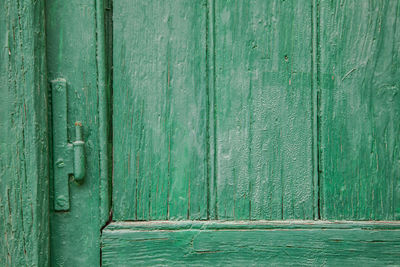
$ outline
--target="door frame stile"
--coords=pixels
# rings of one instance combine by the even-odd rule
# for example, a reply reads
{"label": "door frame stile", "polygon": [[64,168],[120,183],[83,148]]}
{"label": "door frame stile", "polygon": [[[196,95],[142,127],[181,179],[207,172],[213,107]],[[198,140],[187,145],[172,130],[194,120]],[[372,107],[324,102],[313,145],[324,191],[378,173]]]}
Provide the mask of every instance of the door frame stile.
{"label": "door frame stile", "polygon": [[0,85],[1,96],[8,100],[2,120],[5,124],[2,131],[16,140],[1,140],[5,143],[5,150],[0,150],[0,157],[3,164],[0,168],[1,177],[0,190],[0,217],[3,221],[0,227],[0,266],[48,266],[50,253],[49,236],[49,169],[48,96],[46,55],[45,12],[45,0],[29,1],[20,0],[16,1],[3,1],[1,14],[6,14],[0,21],[5,21],[4,27],[0,27],[0,32],[5,38],[0,56],[0,67],[7,72],[7,82]]}

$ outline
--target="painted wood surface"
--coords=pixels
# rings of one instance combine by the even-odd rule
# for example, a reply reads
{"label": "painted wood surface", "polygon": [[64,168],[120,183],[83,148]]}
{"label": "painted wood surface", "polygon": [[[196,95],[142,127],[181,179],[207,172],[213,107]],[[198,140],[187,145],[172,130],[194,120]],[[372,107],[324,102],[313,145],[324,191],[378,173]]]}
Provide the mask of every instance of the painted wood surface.
{"label": "painted wood surface", "polygon": [[47,266],[49,262],[49,257],[48,168],[48,143],[47,94],[45,48],[44,13],[44,1],[18,0],[0,0],[0,7],[0,266]]}
{"label": "painted wood surface", "polygon": [[[104,149],[100,148],[99,141],[100,135],[100,122],[102,115],[98,112],[104,103],[100,103],[101,89],[104,85],[104,78],[99,77],[99,72],[103,65],[98,62],[97,55],[99,55],[97,42],[99,37],[96,18],[98,1],[75,0],[71,1],[48,0],[46,6],[48,77],[49,81],[57,79],[65,79],[68,92],[67,98],[68,114],[67,112],[68,138],[72,142],[75,138],[74,122],[81,121],[83,126],[83,138],[85,142],[86,162],[86,174],[82,183],[76,183],[72,177],[67,177],[70,197],[70,209],[66,212],[54,212],[54,199],[50,200],[51,230],[51,266],[98,266],[100,262],[100,230],[103,225],[101,198],[104,201],[104,195],[100,195],[100,184],[104,179],[100,168],[104,169],[100,161]],[[53,197],[52,189],[49,196]],[[103,145],[107,145],[105,139]]]}
{"label": "painted wood surface", "polygon": [[108,226],[103,233],[102,244],[102,260],[103,266],[131,266],[132,264],[144,266],[163,266],[167,265],[184,266],[203,266],[207,265],[218,266],[258,266],[262,265],[275,266],[291,266],[295,265],[308,266],[322,265],[327,266],[373,266],[392,265],[396,266],[400,264],[400,225],[396,223],[385,223],[381,224],[354,222],[341,223],[315,222],[308,221],[304,222],[267,222],[178,222],[172,223],[164,222],[114,223]]}
{"label": "painted wood surface", "polygon": [[395,0],[377,1],[332,1],[322,0],[319,7],[320,75],[320,148],[321,214],[324,219],[391,220],[400,220],[400,92],[399,76],[400,36],[400,2]]}
{"label": "painted wood surface", "polygon": [[114,158],[113,205],[113,220],[195,219],[207,219],[207,146],[206,123],[207,108],[206,79],[206,6],[204,1],[140,1],[122,0],[114,2],[113,11],[114,32],[113,49],[114,66],[113,107],[113,152]]}
{"label": "painted wood surface", "polygon": [[311,41],[311,15],[311,3],[304,1],[291,2],[273,1],[231,1],[227,2],[185,1],[164,2],[120,1],[114,3],[114,108],[113,117],[114,145],[113,220],[194,219],[313,219],[312,140]]}
{"label": "painted wood surface", "polygon": [[235,1],[215,1],[214,19],[215,89],[215,120],[216,171],[215,183],[216,219],[313,219],[312,139],[311,36],[311,1],[242,1]]}

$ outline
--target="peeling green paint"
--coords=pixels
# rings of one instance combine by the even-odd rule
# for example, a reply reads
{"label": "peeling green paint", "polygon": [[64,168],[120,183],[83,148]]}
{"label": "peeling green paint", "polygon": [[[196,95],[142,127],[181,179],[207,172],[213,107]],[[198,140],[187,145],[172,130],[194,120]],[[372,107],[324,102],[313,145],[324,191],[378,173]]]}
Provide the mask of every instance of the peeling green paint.
{"label": "peeling green paint", "polygon": [[319,37],[320,45],[320,85],[320,146],[321,216],[325,219],[377,220],[400,220],[400,214],[400,67],[400,52],[399,48],[400,34],[400,2],[392,0],[384,1],[350,1],[342,2],[320,1]]}
{"label": "peeling green paint", "polygon": [[103,231],[102,246],[103,266],[129,266],[133,265],[148,266],[244,266],[248,265],[256,266],[378,266],[399,265],[400,249],[400,223],[385,223],[381,224],[356,222],[335,223],[329,222],[297,221],[278,221],[268,222],[264,221],[218,222],[165,222],[124,222],[111,224]]}
{"label": "peeling green paint", "polygon": [[20,0],[0,0],[0,155],[0,266],[48,266],[49,260],[49,219],[48,170],[48,130],[47,108],[48,104],[46,75],[44,13],[44,1]]}

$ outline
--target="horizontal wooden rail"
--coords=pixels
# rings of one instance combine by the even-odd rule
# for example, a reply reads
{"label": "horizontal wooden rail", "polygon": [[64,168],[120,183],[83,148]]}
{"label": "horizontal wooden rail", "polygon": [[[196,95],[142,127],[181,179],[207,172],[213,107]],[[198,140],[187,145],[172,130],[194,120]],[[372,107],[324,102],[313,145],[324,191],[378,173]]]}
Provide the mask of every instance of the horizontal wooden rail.
{"label": "horizontal wooden rail", "polygon": [[210,264],[227,265],[315,265],[400,265],[400,223],[392,221],[361,222],[357,221],[250,221],[231,222],[209,221],[182,221],[176,222],[154,221],[152,222],[115,222],[104,228],[102,240],[102,258],[103,266],[156,265],[180,265],[202,266]]}

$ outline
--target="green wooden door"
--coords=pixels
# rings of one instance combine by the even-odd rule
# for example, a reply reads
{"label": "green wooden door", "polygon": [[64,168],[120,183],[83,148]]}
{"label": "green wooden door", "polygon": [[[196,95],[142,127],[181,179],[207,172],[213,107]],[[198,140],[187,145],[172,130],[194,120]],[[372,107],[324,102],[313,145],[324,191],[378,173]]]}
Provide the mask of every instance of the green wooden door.
{"label": "green wooden door", "polygon": [[[65,79],[70,91],[68,102],[71,121],[83,120],[87,156],[85,181],[79,184],[69,180],[70,207],[68,211],[51,210],[52,264],[56,266],[95,266],[101,261],[102,266],[207,265],[400,265],[400,193],[400,0],[369,1],[293,0],[122,0],[106,1],[106,14],[112,13],[112,18],[106,18],[108,42],[104,42],[103,1],[51,0],[47,4],[48,63],[50,80]],[[107,202],[107,159],[112,163],[111,204]],[[112,153],[107,157],[107,126],[110,130]],[[110,96],[105,95],[105,78],[110,78]],[[110,121],[105,120],[107,101],[111,103]],[[86,25],[71,23],[79,20]]]}
{"label": "green wooden door", "polygon": [[[400,6],[398,1],[249,1],[156,1],[120,0],[113,3],[113,179],[112,197],[113,221],[103,232],[102,261],[104,266],[155,265],[296,264],[315,265],[356,264],[400,264],[400,238],[398,224],[378,221],[400,219],[400,161],[399,32],[398,27]],[[338,224],[324,220],[344,220]]]}

